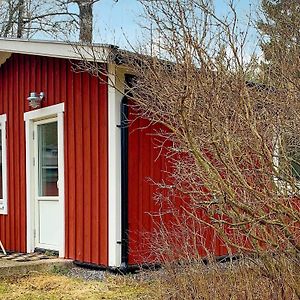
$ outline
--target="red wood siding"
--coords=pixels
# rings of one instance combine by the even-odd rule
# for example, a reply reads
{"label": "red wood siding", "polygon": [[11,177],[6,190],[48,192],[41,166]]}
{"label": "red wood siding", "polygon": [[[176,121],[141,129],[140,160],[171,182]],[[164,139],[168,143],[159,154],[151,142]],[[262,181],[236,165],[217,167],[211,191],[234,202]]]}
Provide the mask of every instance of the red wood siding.
{"label": "red wood siding", "polygon": [[[173,183],[167,173],[171,172],[172,164],[168,158],[167,152],[166,148],[161,147],[163,140],[157,135],[163,128],[160,124],[150,125],[148,121],[137,117],[135,112],[129,106],[129,120],[130,124],[129,128],[128,147],[128,212],[129,226],[128,230],[129,244],[129,264],[138,264],[148,262],[156,258],[152,251],[159,249],[160,245],[154,245],[161,242],[160,237],[157,233],[162,221],[164,226],[169,229],[169,234],[163,238],[170,238],[169,245],[172,245],[174,253],[178,250],[178,255],[183,255],[183,253],[179,253],[183,245],[187,246],[190,240],[194,243],[194,237],[186,234],[182,230],[190,227],[190,232],[196,232],[198,241],[197,250],[203,257],[207,255],[206,249],[218,256],[227,255],[227,249],[222,241],[216,237],[215,233],[210,227],[199,224],[189,223],[188,218],[182,211],[181,207],[190,208],[185,205],[183,197],[171,195],[171,205],[155,200],[159,194],[166,193],[166,190],[159,189],[156,183],[160,183],[164,182],[168,184]],[[197,211],[197,216],[207,221],[210,221],[203,211]],[[177,211],[176,217],[172,214],[166,212],[172,210]],[[194,246],[191,242],[191,251],[195,251]],[[165,140],[164,147],[169,146]],[[162,217],[157,217],[160,212]]]}
{"label": "red wood siding", "polygon": [[[153,220],[149,213],[157,211],[158,209],[153,198],[156,190],[155,185],[151,184],[150,178],[159,183],[163,178],[165,174],[161,171],[166,169],[166,162],[164,156],[159,154],[159,149],[155,148],[154,126],[149,127],[149,123],[143,119],[137,119],[129,126],[128,147],[128,225],[129,253],[129,264],[136,264],[148,262],[150,254],[151,233],[152,235],[155,229]],[[137,118],[129,110],[129,121]]]}
{"label": "red wood siding", "polygon": [[45,100],[42,105],[44,107],[63,102],[65,103],[64,125],[65,169],[65,186],[66,250],[66,258],[106,265],[108,260],[107,212],[108,200],[108,161],[107,157],[108,147],[107,84],[86,73],[76,73],[72,71],[72,66],[69,60],[14,54],[0,68],[0,114],[7,114],[8,189],[8,216],[0,215],[0,238],[8,250],[26,252],[26,189],[24,112],[29,110],[26,99],[30,91],[45,92]]}

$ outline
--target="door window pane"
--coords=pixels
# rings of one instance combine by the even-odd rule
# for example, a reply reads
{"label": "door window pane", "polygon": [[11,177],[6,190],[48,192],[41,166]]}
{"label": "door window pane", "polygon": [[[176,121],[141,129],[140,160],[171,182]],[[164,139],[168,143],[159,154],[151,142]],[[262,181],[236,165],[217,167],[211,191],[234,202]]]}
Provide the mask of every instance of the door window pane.
{"label": "door window pane", "polygon": [[39,192],[39,196],[58,196],[58,189],[57,185],[58,177],[58,145],[57,126],[57,122],[53,122],[40,125],[38,125],[38,162],[39,172],[38,176],[39,180],[38,186]]}

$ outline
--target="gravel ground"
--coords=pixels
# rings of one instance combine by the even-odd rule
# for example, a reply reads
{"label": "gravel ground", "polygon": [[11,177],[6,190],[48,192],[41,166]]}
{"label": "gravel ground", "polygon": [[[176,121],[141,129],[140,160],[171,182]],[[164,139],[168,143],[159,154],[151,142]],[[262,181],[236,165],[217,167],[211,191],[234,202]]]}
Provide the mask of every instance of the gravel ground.
{"label": "gravel ground", "polygon": [[74,266],[76,267],[73,267],[69,270],[68,271],[67,275],[74,278],[78,278],[86,280],[103,280],[105,275],[105,271],[97,270],[93,270],[85,268],[78,267]]}

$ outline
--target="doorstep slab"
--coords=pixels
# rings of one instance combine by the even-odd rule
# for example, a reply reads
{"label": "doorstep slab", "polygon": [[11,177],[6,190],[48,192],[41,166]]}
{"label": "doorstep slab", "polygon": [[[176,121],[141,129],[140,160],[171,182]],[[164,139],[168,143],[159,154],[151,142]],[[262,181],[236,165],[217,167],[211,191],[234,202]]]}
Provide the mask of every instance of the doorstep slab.
{"label": "doorstep slab", "polygon": [[56,268],[69,268],[73,266],[73,261],[71,260],[56,258],[43,260],[31,261],[21,261],[23,262],[12,260],[8,260],[1,258],[0,261],[0,278],[15,276],[23,276],[33,272],[48,272]]}
{"label": "doorstep slab", "polygon": [[37,261],[47,259],[53,259],[58,257],[56,256],[51,256],[40,253],[20,253],[14,252],[12,253],[6,254],[0,253],[0,261],[3,260],[16,261],[20,262]]}

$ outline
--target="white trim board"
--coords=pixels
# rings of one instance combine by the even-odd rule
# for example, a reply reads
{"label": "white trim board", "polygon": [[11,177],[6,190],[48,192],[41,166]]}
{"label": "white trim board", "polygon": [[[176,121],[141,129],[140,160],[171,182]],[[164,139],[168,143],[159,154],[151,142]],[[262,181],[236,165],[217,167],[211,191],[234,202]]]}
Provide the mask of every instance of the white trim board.
{"label": "white trim board", "polygon": [[40,119],[46,118],[50,118],[51,116],[55,116],[59,113],[64,112],[64,103],[60,103],[55,105],[54,105],[43,108],[42,108],[24,113],[24,120],[26,121],[31,120],[36,121]]}
{"label": "white trim board", "polygon": [[112,267],[119,267],[121,264],[121,219],[121,135],[120,130],[117,126],[120,122],[120,107],[122,96],[122,94],[117,91],[115,86],[117,83],[116,69],[115,65],[109,64],[108,68],[108,133],[109,140],[108,141],[108,167],[109,165],[108,174],[108,245],[108,265]]}
{"label": "white trim board", "polygon": [[7,118],[6,114],[2,114],[1,116],[0,114],[1,137],[0,137],[2,141],[2,152],[1,150],[2,158],[2,198],[0,201],[0,214],[5,215],[9,214],[8,213],[8,198],[7,193],[8,185],[7,187],[8,182],[7,173],[7,151],[6,124]]}
{"label": "white trim board", "polygon": [[34,176],[33,155],[34,149],[33,136],[34,122],[48,118],[57,117],[58,127],[58,149],[59,179],[58,183],[59,193],[59,206],[60,232],[58,232],[60,241],[59,248],[59,257],[65,257],[65,211],[64,188],[64,102],[59,104],[47,107],[24,113],[26,145],[26,194],[27,216],[27,252],[29,253],[34,251],[35,244],[34,237],[34,228],[35,230],[34,221],[34,203],[35,199],[34,192]]}

